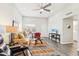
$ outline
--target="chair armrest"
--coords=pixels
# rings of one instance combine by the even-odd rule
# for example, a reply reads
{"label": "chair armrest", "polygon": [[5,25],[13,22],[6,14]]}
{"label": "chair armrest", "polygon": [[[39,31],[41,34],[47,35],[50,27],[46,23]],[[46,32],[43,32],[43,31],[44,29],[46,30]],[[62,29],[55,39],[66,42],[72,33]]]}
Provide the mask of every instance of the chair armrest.
{"label": "chair armrest", "polygon": [[18,45],[14,45],[16,46],[11,46],[8,48],[13,49],[20,48],[22,46]]}

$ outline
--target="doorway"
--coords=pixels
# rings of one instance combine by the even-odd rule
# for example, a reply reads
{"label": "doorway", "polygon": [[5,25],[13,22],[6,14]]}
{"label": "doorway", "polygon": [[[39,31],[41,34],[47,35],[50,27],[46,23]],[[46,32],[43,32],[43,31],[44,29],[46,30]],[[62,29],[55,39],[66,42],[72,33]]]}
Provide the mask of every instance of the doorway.
{"label": "doorway", "polygon": [[78,22],[75,18],[74,20],[74,16],[69,16],[71,17],[64,18],[63,21],[63,41],[65,44],[72,43],[75,41],[77,41],[77,27],[78,23],[76,22]]}
{"label": "doorway", "polygon": [[77,38],[77,34],[78,26],[78,21],[79,20],[75,19],[73,21],[73,40],[77,42],[78,42]]}

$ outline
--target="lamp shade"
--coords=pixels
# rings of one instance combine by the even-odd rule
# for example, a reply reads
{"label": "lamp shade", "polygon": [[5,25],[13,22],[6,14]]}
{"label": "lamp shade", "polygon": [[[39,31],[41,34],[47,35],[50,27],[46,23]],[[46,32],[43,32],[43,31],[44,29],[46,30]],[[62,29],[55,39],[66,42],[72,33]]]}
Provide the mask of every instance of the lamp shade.
{"label": "lamp shade", "polygon": [[6,26],[6,32],[15,33],[16,31],[16,27],[10,26]]}

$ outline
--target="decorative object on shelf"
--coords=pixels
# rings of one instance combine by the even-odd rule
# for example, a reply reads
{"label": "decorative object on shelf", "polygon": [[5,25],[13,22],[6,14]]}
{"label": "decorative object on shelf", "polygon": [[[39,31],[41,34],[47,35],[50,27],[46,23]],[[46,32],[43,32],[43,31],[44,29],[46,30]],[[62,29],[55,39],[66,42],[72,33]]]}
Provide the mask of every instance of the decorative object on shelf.
{"label": "decorative object on shelf", "polygon": [[54,33],[58,33],[58,30],[56,29],[52,29],[53,34]]}

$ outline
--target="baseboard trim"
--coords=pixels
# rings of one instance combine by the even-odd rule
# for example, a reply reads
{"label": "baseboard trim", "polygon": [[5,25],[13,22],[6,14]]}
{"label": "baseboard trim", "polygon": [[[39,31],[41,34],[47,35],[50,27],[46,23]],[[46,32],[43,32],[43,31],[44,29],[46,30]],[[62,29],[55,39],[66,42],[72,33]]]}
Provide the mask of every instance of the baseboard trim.
{"label": "baseboard trim", "polygon": [[43,37],[41,38],[50,38],[45,36]]}
{"label": "baseboard trim", "polygon": [[62,44],[70,44],[74,42],[67,42],[63,43],[65,42],[59,42]]}

